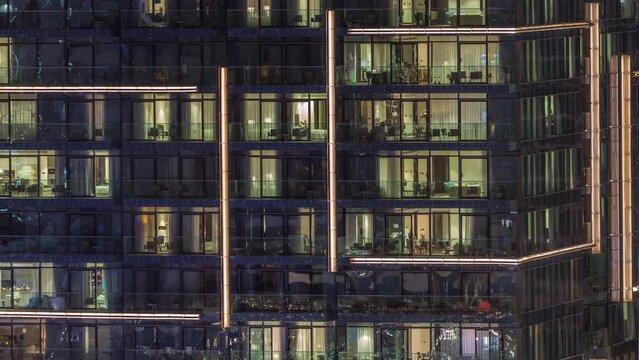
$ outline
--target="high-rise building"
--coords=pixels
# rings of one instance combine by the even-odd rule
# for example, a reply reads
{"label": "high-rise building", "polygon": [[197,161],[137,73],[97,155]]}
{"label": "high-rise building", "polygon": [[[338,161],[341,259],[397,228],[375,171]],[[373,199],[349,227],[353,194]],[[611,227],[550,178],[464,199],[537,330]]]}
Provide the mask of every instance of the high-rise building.
{"label": "high-rise building", "polygon": [[462,359],[635,359],[639,356],[636,327],[639,279],[633,224],[639,223],[633,174],[639,174],[637,137],[639,48],[639,0],[338,0],[0,0],[0,360],[48,359],[409,360]]}

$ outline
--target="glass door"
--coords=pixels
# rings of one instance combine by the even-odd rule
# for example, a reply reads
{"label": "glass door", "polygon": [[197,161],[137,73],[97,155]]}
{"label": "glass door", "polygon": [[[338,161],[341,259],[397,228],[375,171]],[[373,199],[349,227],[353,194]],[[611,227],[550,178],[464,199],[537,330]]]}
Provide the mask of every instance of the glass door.
{"label": "glass door", "polygon": [[381,345],[382,357],[385,359],[401,359],[405,358],[408,347],[408,339],[406,334],[407,330],[403,329],[381,329]]}
{"label": "glass door", "polygon": [[392,49],[392,82],[402,84],[412,84],[417,83],[417,65],[418,61],[417,44],[413,43],[403,43],[399,44],[394,44],[391,49]]}
{"label": "glass door", "polygon": [[70,270],[70,283],[69,306],[73,309],[96,309],[96,274],[95,270]]}
{"label": "glass door", "polygon": [[411,216],[409,215],[388,215],[386,218],[386,237],[385,242],[386,254],[391,255],[409,255],[411,252],[411,245],[413,234],[412,235]]}
{"label": "glass door", "polygon": [[96,357],[97,342],[96,327],[94,326],[71,326],[69,330],[69,344],[71,356],[70,357],[71,360],[80,360],[95,359]]}
{"label": "glass door", "polygon": [[427,129],[428,107],[426,101],[415,102],[411,101],[404,101],[402,104],[402,140],[406,141],[427,140]]}
{"label": "glass door", "polygon": [[288,350],[293,359],[300,360],[310,360],[313,358],[312,353],[312,330],[309,328],[297,328],[293,329],[288,329]]}
{"label": "glass door", "polygon": [[460,158],[461,168],[460,170],[461,176],[460,196],[467,198],[480,198],[487,197],[488,193],[488,160],[484,158]]}
{"label": "glass door", "polygon": [[71,196],[80,197],[91,197],[95,196],[94,162],[94,158],[69,158],[68,175],[68,191]]}
{"label": "glass door", "polygon": [[428,197],[429,193],[428,184],[428,159],[424,158],[402,158],[403,174],[403,184],[402,188],[403,192],[403,197],[410,198],[423,198]]}
{"label": "glass door", "polygon": [[422,256],[426,256],[430,255],[430,242],[431,236],[430,215],[426,214],[414,214],[413,216],[412,227],[413,239],[412,243],[413,249],[413,255]]}
{"label": "glass door", "polygon": [[249,360],[272,360],[272,328],[249,328]]}
{"label": "glass door", "polygon": [[454,240],[456,240],[454,236],[451,214],[445,213],[434,213],[432,216],[432,232],[431,230],[432,238],[431,251],[433,255],[452,255],[454,251]]}
{"label": "glass door", "polygon": [[481,83],[486,83],[487,63],[487,44],[467,43],[459,43],[459,70],[460,82]]}

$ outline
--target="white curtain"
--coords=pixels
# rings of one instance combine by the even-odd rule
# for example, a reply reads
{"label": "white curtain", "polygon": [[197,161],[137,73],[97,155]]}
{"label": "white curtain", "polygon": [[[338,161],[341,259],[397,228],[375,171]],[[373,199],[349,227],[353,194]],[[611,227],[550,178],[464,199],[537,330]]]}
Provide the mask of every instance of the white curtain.
{"label": "white curtain", "polygon": [[202,102],[196,101],[186,102],[181,104],[181,108],[182,112],[181,116],[182,128],[182,139],[189,140],[203,140],[202,127]]}

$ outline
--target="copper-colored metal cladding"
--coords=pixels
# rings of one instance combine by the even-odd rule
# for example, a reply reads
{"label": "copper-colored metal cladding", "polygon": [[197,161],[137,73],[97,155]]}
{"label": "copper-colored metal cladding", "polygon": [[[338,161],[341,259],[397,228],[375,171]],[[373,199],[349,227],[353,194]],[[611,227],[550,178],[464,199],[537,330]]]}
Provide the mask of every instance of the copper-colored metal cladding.
{"label": "copper-colored metal cladding", "polygon": [[222,277],[221,292],[221,327],[226,328],[231,327],[231,309],[230,286],[230,236],[229,223],[230,219],[229,198],[229,155],[228,132],[228,69],[225,67],[220,67],[218,74],[219,87],[218,91],[219,107],[219,150],[220,172],[219,190],[220,214],[221,223],[220,226],[220,232],[221,245],[220,260]]}
{"label": "copper-colored metal cladding", "polygon": [[589,65],[588,69],[590,88],[590,116],[589,120],[590,136],[590,175],[588,180],[590,188],[591,215],[590,218],[590,232],[591,242],[595,244],[593,249],[593,253],[599,253],[601,250],[601,225],[600,221],[601,213],[601,193],[600,189],[601,185],[600,174],[600,95],[600,73],[599,62],[600,50],[599,3],[586,3],[586,20],[590,23],[589,32]]}
{"label": "copper-colored metal cladding", "polygon": [[609,244],[611,263],[610,277],[611,285],[611,299],[614,301],[620,301],[621,297],[620,253],[621,221],[620,197],[621,193],[620,178],[620,158],[619,151],[620,143],[619,112],[620,108],[619,103],[619,58],[613,55],[610,62],[610,78],[609,91],[610,95],[609,114],[609,145],[610,143],[608,160],[610,169],[609,203],[610,221],[610,246]]}
{"label": "copper-colored metal cladding", "polygon": [[623,265],[622,268],[622,290],[624,302],[632,302],[633,298],[632,291],[633,286],[632,269],[632,169],[632,136],[631,132],[632,128],[631,111],[631,59],[629,55],[622,55],[620,61],[620,99],[621,134],[620,138],[621,144],[621,208],[622,220],[621,224],[622,252]]}
{"label": "copper-colored metal cladding", "polygon": [[327,10],[326,15],[327,70],[327,92],[328,114],[327,164],[328,172],[327,176],[328,184],[327,198],[328,214],[328,270],[331,272],[337,272],[338,268],[337,223],[337,189],[336,166],[336,92],[335,85],[336,81],[335,76],[336,72],[335,55],[335,14],[334,10]]}

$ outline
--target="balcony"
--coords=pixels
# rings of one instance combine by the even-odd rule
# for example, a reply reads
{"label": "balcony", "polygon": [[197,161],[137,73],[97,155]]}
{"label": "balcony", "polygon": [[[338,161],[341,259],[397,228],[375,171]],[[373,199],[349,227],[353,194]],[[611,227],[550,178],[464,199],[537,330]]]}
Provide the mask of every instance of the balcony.
{"label": "balcony", "polygon": [[0,253],[5,254],[84,254],[111,255],[122,254],[121,242],[119,236],[83,236],[71,235],[67,236],[53,235],[0,235]]}
{"label": "balcony", "polygon": [[420,122],[422,123],[387,124],[381,123],[376,125],[360,123],[337,123],[337,130],[338,142],[368,142],[372,143],[381,142],[423,141],[438,142],[491,141],[505,142],[504,141],[515,140],[515,125],[510,123],[454,123]]}
{"label": "balcony", "polygon": [[137,180],[123,179],[123,196],[129,198],[177,199],[185,199],[218,198],[218,185],[217,181],[211,180],[154,180]]}
{"label": "balcony", "polygon": [[171,255],[177,255],[186,254],[193,255],[197,254],[204,255],[211,255],[218,254],[218,239],[211,237],[192,237],[170,236],[169,237],[159,236],[150,237],[144,236],[124,236],[124,251],[129,254]]}
{"label": "balcony", "polygon": [[35,179],[14,179],[10,180],[6,178],[0,177],[0,197],[27,198],[111,198],[113,194],[112,184],[109,180],[105,179],[98,181],[91,179],[84,181],[76,181],[60,179],[59,180],[51,179],[38,181]]}
{"label": "balcony", "polygon": [[345,66],[337,66],[337,84],[342,85],[458,85],[464,84],[485,85],[511,84],[514,80],[512,75],[513,67],[494,65],[464,66],[433,66],[403,65],[373,66]]}
{"label": "balcony", "polygon": [[415,28],[468,27],[499,26],[513,26],[515,22],[513,15],[515,10],[511,8],[503,8],[467,7],[461,8],[445,6],[440,8],[425,9],[423,1],[415,1],[410,8],[403,8],[412,1],[402,3],[402,8],[382,8],[338,9],[336,16],[337,23],[344,27],[351,28],[386,28],[400,27]]}
{"label": "balcony", "polygon": [[136,141],[159,142],[192,141],[201,141],[210,142],[217,141],[217,123],[169,123],[138,122],[134,123],[123,123],[122,128],[123,140]]}
{"label": "balcony", "polygon": [[428,238],[424,237],[420,238],[407,234],[395,233],[393,237],[383,238],[342,238],[338,241],[341,247],[339,252],[346,257],[404,257],[408,258],[419,257],[436,257],[446,259],[451,258],[455,259],[464,258],[485,258],[512,257],[515,253],[514,239],[507,237],[490,238],[487,236],[458,238],[434,234]]}
{"label": "balcony", "polygon": [[327,244],[325,236],[319,236],[315,237],[309,236],[290,236],[286,237],[232,237],[231,254],[234,256],[251,256],[274,255],[290,255],[294,256],[313,255],[326,255]]}
{"label": "balcony", "polygon": [[120,13],[122,20],[122,27],[127,28],[215,28],[219,25],[215,9],[207,8],[203,9],[164,10],[153,12],[134,10],[122,10]]}
{"label": "balcony", "polygon": [[64,86],[68,85],[87,86],[161,86],[212,85],[217,84],[217,73],[218,67],[212,66],[183,65],[169,66],[124,66],[120,67],[100,66],[25,66],[12,64],[8,67],[0,67],[0,84],[15,86]]}
{"label": "balcony", "polygon": [[125,311],[155,312],[162,311],[215,311],[219,309],[219,305],[220,295],[211,293],[171,293],[159,292],[147,293],[138,292],[134,293],[123,293],[124,307]]}
{"label": "balcony", "polygon": [[327,135],[327,128],[325,123],[306,125],[308,124],[301,124],[263,123],[249,123],[245,124],[241,123],[231,123],[229,129],[229,136],[232,141],[290,141],[313,142],[325,142]]}
{"label": "balcony", "polygon": [[265,65],[261,66],[229,67],[229,84],[238,86],[245,85],[324,85],[325,81],[325,68],[321,66],[274,66]]}
{"label": "balcony", "polygon": [[338,181],[338,196],[343,199],[431,199],[435,200],[444,199],[513,199],[515,195],[516,181],[459,181],[452,179],[447,181],[425,181],[379,180],[344,180]]}
{"label": "balcony", "polygon": [[231,198],[284,198],[307,199],[324,199],[326,195],[326,182],[323,180],[303,180],[257,180],[253,181],[237,180],[232,180],[230,186]]}
{"label": "balcony", "polygon": [[266,5],[261,9],[257,9],[253,7],[249,7],[246,9],[232,9],[228,10],[227,15],[228,26],[232,28],[252,28],[275,27],[291,27],[314,28],[324,28],[324,16],[325,10],[321,9],[272,9]]}
{"label": "balcony", "polygon": [[300,313],[320,313],[328,311],[329,307],[326,296],[322,295],[301,295],[279,294],[234,294],[232,297],[232,310],[237,313],[246,312],[277,312]]}
{"label": "balcony", "polygon": [[98,124],[92,124],[88,122],[76,123],[40,123],[20,124],[6,123],[0,124],[0,141],[23,142],[52,142],[83,141],[114,141],[117,137],[117,132]]}
{"label": "balcony", "polygon": [[457,315],[461,318],[471,318],[482,317],[482,322],[492,322],[511,318],[515,310],[515,298],[511,296],[470,295],[464,296],[414,296],[366,295],[338,295],[338,307],[341,313],[348,314],[409,314],[432,315]]}
{"label": "balcony", "polygon": [[4,5],[4,11],[0,11],[0,28],[25,30],[32,29],[41,29],[45,30],[56,29],[101,29],[108,28],[117,24],[118,20],[117,11],[111,10],[71,9],[73,8],[52,10],[15,10],[10,6]]}

